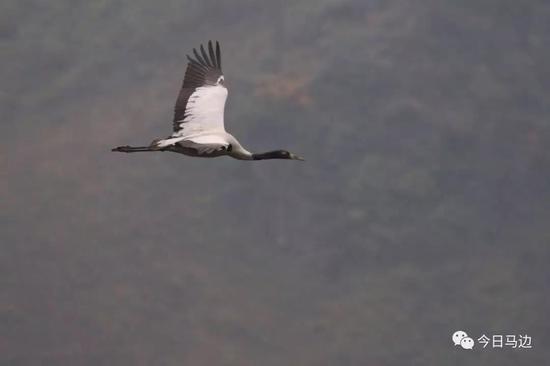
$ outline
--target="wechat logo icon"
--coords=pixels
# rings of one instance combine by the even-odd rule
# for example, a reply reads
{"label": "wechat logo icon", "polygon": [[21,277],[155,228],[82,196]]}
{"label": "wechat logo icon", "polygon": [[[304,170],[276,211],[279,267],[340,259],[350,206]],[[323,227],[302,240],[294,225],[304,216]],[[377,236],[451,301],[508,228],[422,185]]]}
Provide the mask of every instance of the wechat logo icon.
{"label": "wechat logo icon", "polygon": [[466,332],[459,330],[460,331],[455,331],[452,336],[452,340],[455,346],[461,345],[460,346],[464,349],[473,349],[474,345],[474,340],[468,336]]}

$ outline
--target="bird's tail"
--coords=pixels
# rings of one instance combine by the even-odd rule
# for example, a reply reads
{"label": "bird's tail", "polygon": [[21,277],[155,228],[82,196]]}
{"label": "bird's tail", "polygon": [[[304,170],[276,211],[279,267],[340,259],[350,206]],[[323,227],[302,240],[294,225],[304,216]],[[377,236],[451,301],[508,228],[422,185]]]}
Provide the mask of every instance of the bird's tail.
{"label": "bird's tail", "polygon": [[111,151],[116,152],[123,152],[127,153],[138,152],[157,151],[160,149],[148,146],[134,147],[126,145],[127,146],[120,146],[112,149]]}

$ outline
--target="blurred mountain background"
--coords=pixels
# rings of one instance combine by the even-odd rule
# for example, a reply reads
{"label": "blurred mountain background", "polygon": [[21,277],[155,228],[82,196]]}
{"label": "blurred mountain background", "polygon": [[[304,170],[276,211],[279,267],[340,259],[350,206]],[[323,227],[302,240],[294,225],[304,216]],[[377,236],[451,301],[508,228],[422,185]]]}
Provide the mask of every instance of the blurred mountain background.
{"label": "blurred mountain background", "polygon": [[[1,1],[0,7],[0,365],[541,365],[549,363],[550,253],[550,5],[549,1],[473,0],[406,0],[189,1]],[[210,39],[221,41],[224,72],[231,92],[226,107],[226,128],[253,152],[283,147],[307,158],[305,163],[290,161],[242,162],[227,158],[195,159],[168,153],[114,154],[109,148],[125,144],[143,144],[170,134],[173,105],[185,70],[187,52]],[[480,348],[468,352],[452,345],[451,334],[460,328],[476,339],[483,334],[527,334],[533,337],[532,350]]]}

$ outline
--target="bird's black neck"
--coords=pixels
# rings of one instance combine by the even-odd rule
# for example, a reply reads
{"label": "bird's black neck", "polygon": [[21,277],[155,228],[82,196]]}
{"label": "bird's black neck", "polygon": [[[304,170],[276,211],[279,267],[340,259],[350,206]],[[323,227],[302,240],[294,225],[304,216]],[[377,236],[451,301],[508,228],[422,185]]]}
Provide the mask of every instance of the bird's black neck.
{"label": "bird's black neck", "polygon": [[256,153],[252,154],[253,160],[258,160],[277,159],[284,159],[289,158],[282,155],[282,154],[280,150],[274,150],[276,151],[272,151],[261,153]]}

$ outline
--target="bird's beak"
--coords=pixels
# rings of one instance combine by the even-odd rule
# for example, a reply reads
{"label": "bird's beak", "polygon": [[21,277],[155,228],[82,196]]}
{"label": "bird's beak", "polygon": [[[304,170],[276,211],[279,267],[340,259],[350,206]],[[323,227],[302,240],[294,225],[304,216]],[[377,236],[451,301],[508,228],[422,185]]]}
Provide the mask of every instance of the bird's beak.
{"label": "bird's beak", "polygon": [[291,155],[290,153],[291,159],[296,160],[305,161],[305,159],[301,157],[291,153]]}

